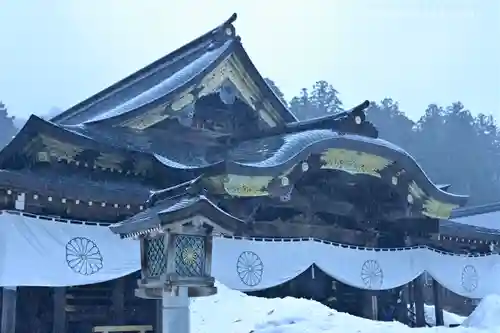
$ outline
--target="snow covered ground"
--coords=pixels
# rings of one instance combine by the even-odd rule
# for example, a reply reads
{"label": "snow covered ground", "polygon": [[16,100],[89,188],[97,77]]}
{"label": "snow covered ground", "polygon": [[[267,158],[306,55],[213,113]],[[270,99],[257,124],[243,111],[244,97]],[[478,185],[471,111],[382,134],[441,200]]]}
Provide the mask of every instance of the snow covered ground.
{"label": "snow covered ground", "polygon": [[[443,311],[443,316],[444,322],[446,326],[457,324],[461,324],[466,318],[456,314],[445,311]],[[435,311],[434,306],[425,305],[425,314],[426,322],[433,326],[434,326],[436,322],[435,317]]]}
{"label": "snow covered ground", "polygon": [[[484,299],[473,314],[465,320],[463,327],[449,328],[445,327],[413,329],[397,322],[389,323],[372,321],[337,312],[317,302],[301,299],[288,298],[280,299],[265,299],[248,296],[242,293],[228,289],[219,284],[219,293],[211,297],[194,299],[191,306],[191,332],[196,333],[216,332],[221,333],[318,333],[322,332],[347,333],[407,333],[411,332],[430,333],[486,333],[500,333],[500,296],[490,296]],[[444,318],[448,323],[461,322],[463,318],[447,313]],[[432,320],[433,307],[428,307],[425,314]]]}

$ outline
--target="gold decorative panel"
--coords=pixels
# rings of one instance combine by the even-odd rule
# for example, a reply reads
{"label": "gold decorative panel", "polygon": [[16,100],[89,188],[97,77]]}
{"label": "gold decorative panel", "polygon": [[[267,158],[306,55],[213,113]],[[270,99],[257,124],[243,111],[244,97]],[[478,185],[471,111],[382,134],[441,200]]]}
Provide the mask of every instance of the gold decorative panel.
{"label": "gold decorative panel", "polygon": [[51,157],[58,159],[64,159],[68,161],[73,161],[78,154],[82,152],[84,148],[72,144],[68,142],[63,142],[54,138],[47,136],[43,134],[39,134],[43,144],[47,147],[47,151]]}
{"label": "gold decorative panel", "polygon": [[431,198],[424,200],[423,209],[422,214],[431,218],[446,219],[450,217],[452,210],[457,208],[460,206],[439,201],[433,198]]}
{"label": "gold decorative panel", "polygon": [[230,174],[224,177],[222,181],[225,191],[229,194],[234,196],[245,197],[263,196],[268,195],[267,188],[273,177],[269,176],[246,176]]}
{"label": "gold decorative panel", "polygon": [[422,200],[425,196],[425,192],[415,183],[417,182],[412,181],[409,185],[409,193],[414,199],[418,199]]}
{"label": "gold decorative panel", "polygon": [[371,154],[349,150],[341,149],[328,149],[327,151],[321,154],[321,161],[323,162],[322,169],[333,169],[340,170],[354,174],[365,174],[377,177],[380,177],[379,171],[383,169],[393,162],[382,157]]}

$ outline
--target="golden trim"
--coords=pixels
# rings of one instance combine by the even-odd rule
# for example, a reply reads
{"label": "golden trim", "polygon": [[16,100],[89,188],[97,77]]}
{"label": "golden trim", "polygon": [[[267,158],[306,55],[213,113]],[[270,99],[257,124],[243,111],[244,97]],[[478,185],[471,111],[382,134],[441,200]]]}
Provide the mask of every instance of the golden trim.
{"label": "golden trim", "polygon": [[57,158],[61,157],[66,159],[72,161],[74,160],[75,156],[82,152],[84,148],[74,145],[70,143],[63,142],[48,136],[44,134],[39,134],[40,137],[43,144],[47,149],[50,155],[51,156]]}
{"label": "golden trim", "polygon": [[246,176],[231,174],[227,174],[222,180],[222,182],[225,192],[233,196],[244,197],[249,197],[264,196],[269,194],[267,189],[269,184],[274,178],[270,176]]}
{"label": "golden trim", "polygon": [[425,192],[417,185],[415,181],[412,181],[408,186],[408,191],[413,197],[413,198],[421,200],[426,197]]}
{"label": "golden trim", "polygon": [[380,173],[378,172],[388,166],[392,161],[376,155],[351,150],[341,149],[329,149],[322,153],[320,159],[324,164],[320,167],[323,169],[330,169],[341,170],[353,174],[365,174],[380,178]]}
{"label": "golden trim", "polygon": [[428,199],[424,201],[422,214],[429,217],[434,218],[443,219],[447,219],[450,217],[452,210],[458,208],[459,206],[454,204],[446,203],[437,200],[433,198]]}

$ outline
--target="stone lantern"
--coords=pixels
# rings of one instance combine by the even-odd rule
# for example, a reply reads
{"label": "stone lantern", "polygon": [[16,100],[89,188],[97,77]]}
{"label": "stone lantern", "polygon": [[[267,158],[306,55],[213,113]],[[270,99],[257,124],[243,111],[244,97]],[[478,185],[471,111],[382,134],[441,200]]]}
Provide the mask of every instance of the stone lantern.
{"label": "stone lantern", "polygon": [[137,297],[153,299],[162,299],[162,319],[163,333],[189,333],[190,314],[189,309],[190,297],[210,296],[216,293],[215,280],[211,275],[212,251],[213,237],[215,233],[231,235],[238,229],[242,221],[224,213],[204,196],[178,198],[176,201],[166,200],[158,202],[152,207],[122,222],[110,226],[110,230],[124,238],[132,237],[140,241],[141,255],[141,278],[138,282]]}
{"label": "stone lantern", "polygon": [[211,221],[201,216],[195,216],[189,219],[178,221],[167,225],[163,225],[138,236],[141,247],[141,278],[136,295],[143,298],[157,298],[161,296],[158,289],[167,289],[186,288],[189,297],[208,296],[217,293],[214,284],[214,279],[211,275],[212,247],[214,227]]}

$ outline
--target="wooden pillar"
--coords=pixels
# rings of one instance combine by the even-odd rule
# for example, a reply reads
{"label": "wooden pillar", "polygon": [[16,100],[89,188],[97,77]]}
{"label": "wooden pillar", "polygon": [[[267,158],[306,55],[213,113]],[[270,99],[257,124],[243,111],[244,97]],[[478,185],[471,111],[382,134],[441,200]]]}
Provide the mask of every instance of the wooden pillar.
{"label": "wooden pillar", "polygon": [[66,333],[66,287],[55,287],[53,291],[53,326],[52,333]]}
{"label": "wooden pillar", "polygon": [[432,285],[434,302],[435,312],[436,326],[444,326],[444,320],[443,311],[442,307],[441,302],[442,289],[440,284],[435,280],[433,279]]}
{"label": "wooden pillar", "polygon": [[360,295],[363,300],[360,304],[363,304],[362,315],[365,318],[376,320],[378,320],[378,305],[377,296],[373,291],[369,290],[358,290],[359,295]]}
{"label": "wooden pillar", "polygon": [[113,321],[115,325],[125,325],[125,281],[126,277],[122,277],[113,281],[112,299],[113,315]]}
{"label": "wooden pillar", "polygon": [[415,304],[415,308],[416,326],[419,327],[425,327],[426,325],[425,315],[424,300],[423,289],[424,285],[423,280],[423,275],[418,276],[413,282],[413,288]]}
{"label": "wooden pillar", "polygon": [[159,300],[155,300],[156,318],[154,328],[154,332],[157,333],[162,333],[163,329],[162,331],[163,324],[162,326],[162,314],[163,316],[162,307],[162,299],[157,299]]}
{"label": "wooden pillar", "polygon": [[395,318],[396,320],[408,325],[408,319],[409,311],[408,313],[409,297],[409,291],[408,284],[407,284],[399,288],[398,289],[398,294],[395,306]]}
{"label": "wooden pillar", "polygon": [[371,296],[371,305],[372,315],[371,319],[376,320],[380,319],[379,318],[378,311],[378,296],[373,294]]}
{"label": "wooden pillar", "polygon": [[1,333],[15,333],[16,325],[16,314],[17,292],[17,287],[3,287],[2,298],[2,308],[1,329]]}

